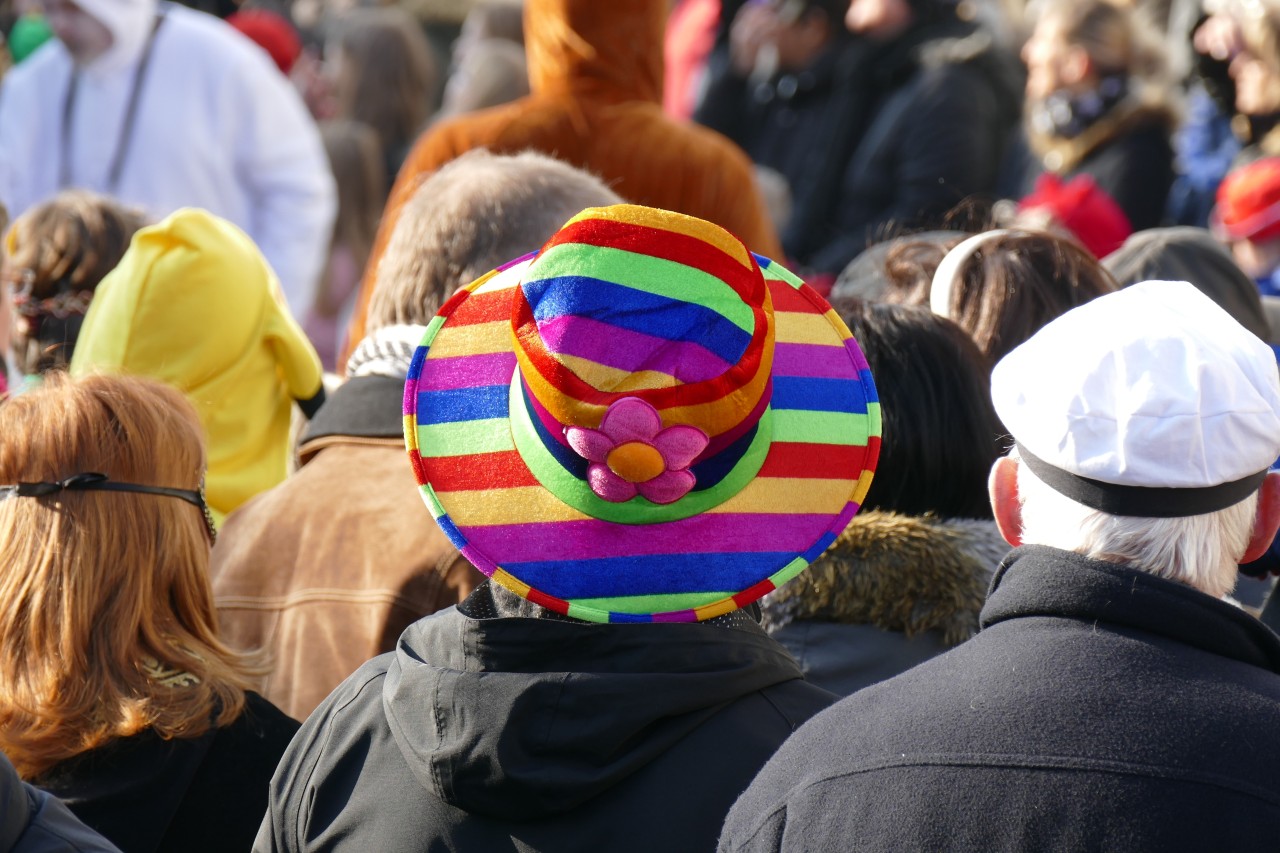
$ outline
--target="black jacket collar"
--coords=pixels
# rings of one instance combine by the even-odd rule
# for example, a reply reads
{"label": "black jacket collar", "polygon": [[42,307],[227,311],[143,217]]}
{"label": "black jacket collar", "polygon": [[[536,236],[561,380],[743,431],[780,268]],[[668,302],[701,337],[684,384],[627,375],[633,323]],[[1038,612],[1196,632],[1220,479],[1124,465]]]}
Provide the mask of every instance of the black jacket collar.
{"label": "black jacket collar", "polygon": [[310,422],[302,438],[302,445],[324,438],[336,437],[381,438],[397,438],[403,435],[403,408],[404,380],[378,376],[366,376],[350,379],[331,394]]}
{"label": "black jacket collar", "polygon": [[1055,616],[1101,622],[1160,635],[1188,645],[1280,673],[1280,637],[1243,610],[1184,585],[1117,564],[1103,562],[1045,546],[1023,546],[1010,553],[997,570],[979,620],[983,630],[1001,621],[1031,616]]}

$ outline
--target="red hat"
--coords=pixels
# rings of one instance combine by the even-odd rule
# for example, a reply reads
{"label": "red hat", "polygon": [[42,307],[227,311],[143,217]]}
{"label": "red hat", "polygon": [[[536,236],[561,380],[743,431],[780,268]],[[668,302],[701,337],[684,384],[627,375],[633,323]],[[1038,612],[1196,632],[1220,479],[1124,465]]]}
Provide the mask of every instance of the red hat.
{"label": "red hat", "polygon": [[1280,237],[1280,157],[1267,157],[1231,171],[1221,183],[1217,192],[1217,204],[1211,216],[1211,226],[1220,239],[1264,241]]}
{"label": "red hat", "polygon": [[226,18],[226,22],[266,50],[280,70],[287,76],[302,50],[301,40],[292,24],[282,16],[264,9],[245,9],[236,12]]}
{"label": "red hat", "polygon": [[1045,173],[1038,178],[1033,192],[1020,201],[1018,210],[1044,209],[1051,213],[1054,219],[1073,234],[1088,251],[1099,259],[1119,248],[1134,231],[1127,216],[1112,197],[1099,187],[1089,174],[1081,174],[1065,182],[1055,174]]}

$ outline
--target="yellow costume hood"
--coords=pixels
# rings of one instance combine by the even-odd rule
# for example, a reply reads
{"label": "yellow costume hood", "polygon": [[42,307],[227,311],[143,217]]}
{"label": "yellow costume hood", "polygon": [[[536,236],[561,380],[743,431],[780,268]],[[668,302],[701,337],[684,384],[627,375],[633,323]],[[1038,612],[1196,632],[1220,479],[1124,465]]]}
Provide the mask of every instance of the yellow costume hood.
{"label": "yellow costume hood", "polygon": [[102,372],[149,376],[166,382],[185,392],[199,412],[208,443],[207,500],[219,519],[253,496],[281,482],[286,477],[291,400],[310,401],[322,391],[321,364],[313,347],[288,311],[277,278],[253,242],[234,225],[202,210],[184,209],[137,233],[119,265],[100,282],[83,325],[70,366],[73,375]]}

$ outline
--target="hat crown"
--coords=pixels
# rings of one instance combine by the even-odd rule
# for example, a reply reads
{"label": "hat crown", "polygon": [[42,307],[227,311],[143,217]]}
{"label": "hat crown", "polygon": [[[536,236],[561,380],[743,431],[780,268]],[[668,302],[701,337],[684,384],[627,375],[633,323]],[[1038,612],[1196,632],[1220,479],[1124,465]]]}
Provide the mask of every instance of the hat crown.
{"label": "hat crown", "polygon": [[[704,489],[714,482],[701,463],[718,458],[714,484],[748,452],[770,404],[774,333],[773,303],[758,262],[737,239],[717,226],[673,212],[628,205],[588,209],[569,221],[531,261],[505,271],[520,280],[512,301],[511,324],[521,405],[530,430],[559,465],[545,468],[551,477],[563,469],[590,485],[593,494],[611,502],[626,502],[638,495],[656,505],[675,504],[701,482]],[[580,505],[586,512],[600,511],[591,499]],[[657,470],[647,488],[642,473]],[[698,511],[692,504],[673,513]],[[621,446],[638,443],[651,451]],[[721,488],[722,500],[733,490]]]}
{"label": "hat crown", "polygon": [[[663,414],[663,424],[690,423],[714,434],[724,431],[703,418],[674,410],[734,394],[749,385],[770,362],[773,344],[772,307],[764,278],[753,256],[736,238],[712,224],[673,212],[628,205],[584,210],[556,234],[520,274],[520,292],[513,302],[512,328],[523,373],[539,374],[546,384],[533,386],[540,403],[555,406],[565,425],[598,427],[608,406],[627,395],[644,399]],[[756,388],[747,410],[755,409],[764,389]]]}
{"label": "hat crown", "polygon": [[1146,488],[1197,489],[1233,482],[1266,469],[1280,454],[1280,385],[1274,352],[1190,283],[1148,281],[1100,297],[1057,318],[995,365],[992,377],[992,395],[998,415],[1020,445],[1053,468],[1103,483]]}

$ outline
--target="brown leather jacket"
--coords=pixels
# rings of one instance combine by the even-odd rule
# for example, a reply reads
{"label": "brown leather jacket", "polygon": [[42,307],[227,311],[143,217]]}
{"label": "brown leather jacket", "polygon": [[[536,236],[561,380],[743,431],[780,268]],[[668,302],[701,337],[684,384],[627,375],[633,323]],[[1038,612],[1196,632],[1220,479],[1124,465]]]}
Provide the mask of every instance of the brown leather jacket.
{"label": "brown leather jacket", "polygon": [[[252,499],[226,519],[211,559],[211,573],[223,640],[238,648],[264,648],[271,670],[257,689],[287,714],[302,720],[346,677],[368,659],[391,650],[402,631],[419,618],[462,601],[483,578],[451,545],[423,504],[399,435],[376,435],[401,428],[397,421],[403,384],[397,380],[365,376],[339,388],[314,421],[299,451],[305,464],[283,484]],[[371,397],[392,399],[389,417],[384,405],[371,405]]]}

